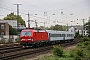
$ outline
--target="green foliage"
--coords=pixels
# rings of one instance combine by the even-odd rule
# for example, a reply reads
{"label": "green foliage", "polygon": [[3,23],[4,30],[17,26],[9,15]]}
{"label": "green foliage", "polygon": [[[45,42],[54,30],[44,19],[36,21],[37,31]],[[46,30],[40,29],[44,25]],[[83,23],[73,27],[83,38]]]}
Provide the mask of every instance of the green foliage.
{"label": "green foliage", "polygon": [[18,37],[19,38],[15,39],[17,43],[20,43],[20,38]]}
{"label": "green foliage", "polygon": [[17,29],[13,28],[11,28],[13,27],[9,25],[9,35],[17,35],[18,33]]}
{"label": "green foliage", "polygon": [[54,46],[53,52],[54,56],[48,57],[42,58],[44,59],[38,59],[41,60],[89,60],[90,58],[90,41],[85,39],[87,39],[87,37],[84,37],[85,40],[79,43],[78,42],[78,47],[77,48],[72,50],[72,49],[68,51],[63,51],[61,47],[58,46]]}
{"label": "green foliage", "polygon": [[11,13],[7,15],[7,16],[2,19],[7,20],[16,20],[21,23],[21,25],[27,26],[25,24],[25,22],[22,18],[21,16],[18,16],[11,12]]}
{"label": "green foliage", "polygon": [[90,44],[87,48],[87,50],[89,50],[90,52]]}
{"label": "green foliage", "polygon": [[65,31],[66,27],[67,26],[57,25],[59,24],[55,25],[54,30],[56,30]]}
{"label": "green foliage", "polygon": [[49,28],[47,27],[48,30],[54,30],[54,26],[52,26]]}
{"label": "green foliage", "polygon": [[90,18],[89,16],[89,21],[85,24],[84,25],[84,26],[88,31],[89,36],[88,34],[89,38],[90,36]]}
{"label": "green foliage", "polygon": [[58,25],[58,24],[54,26],[52,26],[49,28],[47,27],[48,30],[54,30],[65,31],[66,27],[67,26]]}
{"label": "green foliage", "polygon": [[5,43],[6,39],[5,41],[5,38],[3,38],[0,40],[0,44],[1,42],[2,44]]}
{"label": "green foliage", "polygon": [[12,39],[9,39],[8,42],[11,43],[13,42]]}
{"label": "green foliage", "polygon": [[62,57],[63,55],[63,51],[61,47],[59,46],[54,46],[53,53],[55,56]]}
{"label": "green foliage", "polygon": [[83,36],[78,33],[80,32],[78,32],[75,33],[75,38],[81,38]]}
{"label": "green foliage", "polygon": [[82,49],[78,49],[76,52],[76,55],[82,57],[84,56],[83,50]]}
{"label": "green foliage", "polygon": [[81,60],[81,57],[80,56],[76,56],[75,59],[76,60]]}
{"label": "green foliage", "polygon": [[82,43],[78,43],[77,46],[82,46]]}
{"label": "green foliage", "polygon": [[51,57],[47,60],[59,60],[59,58],[57,57]]}
{"label": "green foliage", "polygon": [[83,37],[82,40],[83,42],[88,41],[90,41],[90,38],[88,37]]}
{"label": "green foliage", "polygon": [[68,57],[70,58],[65,58],[62,57],[58,59],[61,60],[76,60],[74,58]]}
{"label": "green foliage", "polygon": [[88,46],[90,42],[89,41],[85,41],[84,44],[86,46]]}
{"label": "green foliage", "polygon": [[63,57],[66,58],[71,57],[70,53],[68,52],[64,52]]}

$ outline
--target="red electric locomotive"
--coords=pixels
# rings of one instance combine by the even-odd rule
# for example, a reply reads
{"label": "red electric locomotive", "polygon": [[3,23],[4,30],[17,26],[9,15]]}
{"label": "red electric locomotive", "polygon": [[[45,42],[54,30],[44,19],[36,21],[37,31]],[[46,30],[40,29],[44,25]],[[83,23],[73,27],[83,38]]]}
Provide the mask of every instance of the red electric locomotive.
{"label": "red electric locomotive", "polygon": [[24,46],[31,46],[39,44],[42,42],[44,43],[45,42],[49,40],[48,36],[48,32],[47,32],[44,30],[38,30],[30,28],[29,28],[22,30],[20,34],[21,42],[20,44]]}

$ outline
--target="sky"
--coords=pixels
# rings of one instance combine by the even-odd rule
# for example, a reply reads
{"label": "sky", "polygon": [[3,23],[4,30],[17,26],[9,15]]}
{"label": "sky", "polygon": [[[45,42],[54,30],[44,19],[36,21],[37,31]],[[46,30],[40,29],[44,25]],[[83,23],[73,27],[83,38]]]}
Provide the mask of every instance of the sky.
{"label": "sky", "polygon": [[[28,19],[28,15],[27,17],[28,11],[30,14],[30,20],[34,20],[35,21],[35,19],[38,23],[38,26],[44,26],[44,23],[40,23],[43,22],[45,22],[45,28],[46,27],[48,26],[49,27],[53,25],[54,26],[55,24],[64,25],[68,25],[66,24],[71,25],[81,25],[83,24],[82,19],[85,19],[85,22],[87,22],[89,17],[90,17],[90,0],[0,0],[0,19],[4,19],[2,18],[8,15],[6,14],[10,14],[11,12],[15,12],[13,13],[17,14],[17,6],[13,4],[22,4],[20,5],[19,6],[19,12],[20,10],[19,16],[20,14],[26,23],[26,26],[28,26],[28,21],[27,23]],[[31,27],[35,27],[35,22],[31,22],[30,23]],[[62,12],[64,13],[61,13]],[[72,21],[74,22],[71,22]]]}

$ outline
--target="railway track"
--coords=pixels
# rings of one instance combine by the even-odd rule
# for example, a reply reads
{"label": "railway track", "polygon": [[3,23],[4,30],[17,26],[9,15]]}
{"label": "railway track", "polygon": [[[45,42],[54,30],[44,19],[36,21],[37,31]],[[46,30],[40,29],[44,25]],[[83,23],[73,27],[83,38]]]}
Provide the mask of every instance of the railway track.
{"label": "railway track", "polygon": [[13,44],[9,44],[9,45],[0,46],[0,54],[2,54],[12,52],[17,51],[22,49],[22,46],[18,44],[18,45]]}
{"label": "railway track", "polygon": [[50,48],[46,47],[34,49],[27,49],[14,52],[2,54],[0,58],[0,59],[5,60],[12,59],[18,57],[25,56],[26,55],[33,54],[41,52],[48,50],[49,50],[54,47],[50,46],[48,47]]}
{"label": "railway track", "polygon": [[21,44],[17,43],[9,43],[7,44],[0,44],[0,48],[5,47],[16,46]]}
{"label": "railway track", "polygon": [[[3,60],[8,60],[20,57],[28,55],[32,56],[32,54],[34,54],[46,51],[51,50],[53,49],[53,45],[49,46],[47,46],[38,48],[26,49],[19,49],[15,50],[13,49],[10,53],[10,49],[9,52],[9,53],[5,51],[2,53],[1,51],[0,54],[1,52],[0,57],[1,55],[0,59]],[[59,44],[64,47],[65,47],[78,43],[80,41],[74,41],[69,43]]]}

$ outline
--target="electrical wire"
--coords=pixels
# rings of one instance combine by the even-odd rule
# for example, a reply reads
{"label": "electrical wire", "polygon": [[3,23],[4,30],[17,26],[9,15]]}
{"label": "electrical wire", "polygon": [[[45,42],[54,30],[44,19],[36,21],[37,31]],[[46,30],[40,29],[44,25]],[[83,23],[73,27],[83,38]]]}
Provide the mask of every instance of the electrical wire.
{"label": "electrical wire", "polygon": [[[0,8],[11,11],[16,12],[18,11],[14,11],[16,10],[13,8],[12,8],[6,6],[2,6],[0,3]],[[83,2],[78,3],[67,7],[65,8],[62,9],[66,9],[79,4],[82,3]],[[39,17],[31,15],[29,15],[37,18],[48,20],[45,18]],[[20,12],[22,11],[18,12],[25,15],[28,15],[24,12]],[[39,8],[36,6],[35,6],[35,7]],[[82,1],[84,2],[86,1]],[[50,18],[49,20],[51,20]],[[40,9],[41,9],[41,8],[40,7]],[[61,23],[62,23],[62,22],[61,21]],[[13,10],[13,9],[14,9],[14,10]]]}

